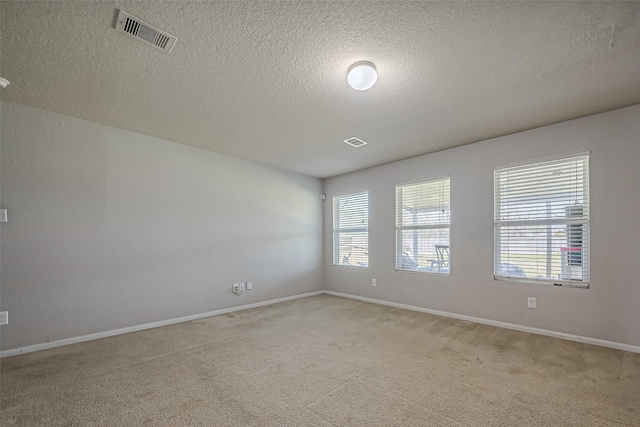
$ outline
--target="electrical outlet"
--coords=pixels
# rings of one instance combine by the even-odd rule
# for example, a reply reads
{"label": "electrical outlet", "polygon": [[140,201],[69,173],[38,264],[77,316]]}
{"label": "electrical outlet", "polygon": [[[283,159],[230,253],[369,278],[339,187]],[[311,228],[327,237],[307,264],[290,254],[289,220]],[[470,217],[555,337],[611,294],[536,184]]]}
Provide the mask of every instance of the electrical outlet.
{"label": "electrical outlet", "polygon": [[246,285],[246,289],[248,290],[252,290],[253,288],[253,283],[251,282],[247,282]]}
{"label": "electrical outlet", "polygon": [[7,211],[7,209],[0,209],[0,222],[4,223],[8,222]]}
{"label": "electrical outlet", "polygon": [[376,279],[372,279],[371,284],[371,286],[376,287],[377,285]]}
{"label": "electrical outlet", "polygon": [[527,304],[528,308],[536,309],[536,298],[534,297],[528,297],[527,300]]}
{"label": "electrical outlet", "polygon": [[0,325],[7,325],[8,323],[8,311],[2,311],[4,312],[0,312]]}
{"label": "electrical outlet", "polygon": [[241,293],[240,288],[240,284],[238,283],[234,283],[232,289],[233,293],[236,294],[240,295]]}

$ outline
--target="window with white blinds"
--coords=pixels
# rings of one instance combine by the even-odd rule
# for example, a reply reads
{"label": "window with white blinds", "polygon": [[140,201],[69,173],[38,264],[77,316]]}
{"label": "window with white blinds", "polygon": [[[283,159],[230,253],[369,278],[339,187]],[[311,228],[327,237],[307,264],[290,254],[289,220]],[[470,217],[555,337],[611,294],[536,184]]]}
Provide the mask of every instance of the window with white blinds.
{"label": "window with white blinds", "polygon": [[368,267],[368,225],[369,203],[368,192],[333,197],[333,265],[364,267]]}
{"label": "window with white blinds", "polygon": [[502,278],[544,281],[559,285],[589,286],[589,155],[580,156],[565,158],[520,166],[495,169],[494,174],[494,215],[495,241],[494,274],[496,278]]}
{"label": "window with white blinds", "polygon": [[450,223],[450,177],[445,177],[440,179],[419,183],[396,186],[396,270],[403,270],[449,274],[450,270],[449,247]]}

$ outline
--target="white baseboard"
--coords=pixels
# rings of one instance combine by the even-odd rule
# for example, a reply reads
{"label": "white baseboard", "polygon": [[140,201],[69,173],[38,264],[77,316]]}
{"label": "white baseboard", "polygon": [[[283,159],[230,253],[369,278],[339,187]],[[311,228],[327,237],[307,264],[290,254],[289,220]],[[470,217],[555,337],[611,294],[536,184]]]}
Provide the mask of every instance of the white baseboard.
{"label": "white baseboard", "polygon": [[446,317],[499,327],[519,331],[552,337],[610,348],[632,352],[636,353],[640,353],[640,346],[637,346],[571,334],[526,326],[493,320],[452,313],[429,309],[421,307],[397,303],[365,297],[331,291],[324,291],[325,294],[368,302],[383,305],[415,311]]}
{"label": "white baseboard", "polygon": [[259,307],[292,300],[323,294],[324,290],[306,293],[280,298],[239,306],[233,307],[192,315],[128,327],[76,337],[45,343],[32,345],[19,348],[0,351],[0,358],[33,352],[76,343],[99,339],[148,329],[180,323],[223,314]]}
{"label": "white baseboard", "polygon": [[93,340],[179,323],[273,304],[317,295],[325,294],[420,312],[483,324],[519,331],[552,337],[637,353],[640,353],[640,346],[626,344],[554,331],[520,325],[504,322],[436,310],[415,306],[331,291],[316,291],[239,306],[171,319],[86,335],[45,343],[32,345],[19,348],[0,351],[0,358],[22,354]]}

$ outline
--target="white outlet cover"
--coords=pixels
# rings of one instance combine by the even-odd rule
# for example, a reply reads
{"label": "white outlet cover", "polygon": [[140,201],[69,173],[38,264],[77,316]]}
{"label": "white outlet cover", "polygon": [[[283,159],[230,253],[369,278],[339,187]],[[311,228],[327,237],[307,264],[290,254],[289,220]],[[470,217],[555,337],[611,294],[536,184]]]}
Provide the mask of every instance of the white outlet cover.
{"label": "white outlet cover", "polygon": [[7,213],[7,209],[0,209],[0,222],[4,223],[8,222]]}
{"label": "white outlet cover", "polygon": [[377,286],[377,282],[376,279],[372,279],[371,285],[374,287]]}
{"label": "white outlet cover", "polygon": [[528,296],[527,301],[528,308],[536,308],[536,298],[534,297],[529,297]]}
{"label": "white outlet cover", "polygon": [[253,283],[251,282],[247,282],[246,285],[246,289],[248,290],[252,290],[253,286]]}
{"label": "white outlet cover", "polygon": [[0,325],[7,325],[8,323],[8,311],[2,311],[4,312],[0,312]]}

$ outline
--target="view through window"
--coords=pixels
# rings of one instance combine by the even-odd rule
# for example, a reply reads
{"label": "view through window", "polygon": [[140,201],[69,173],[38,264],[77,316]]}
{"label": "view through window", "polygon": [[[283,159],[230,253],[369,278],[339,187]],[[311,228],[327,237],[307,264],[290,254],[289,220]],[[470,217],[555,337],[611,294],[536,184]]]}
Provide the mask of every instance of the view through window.
{"label": "view through window", "polygon": [[494,173],[495,195],[494,219],[495,243],[494,276],[499,277],[546,281],[587,286],[589,278],[589,156],[584,155],[514,167],[496,169]]}
{"label": "view through window", "polygon": [[449,244],[450,226],[450,177],[430,181],[405,185],[396,186],[396,270],[404,270],[448,274],[450,270],[450,248]]}
{"label": "view through window", "polygon": [[360,267],[368,267],[368,225],[369,205],[368,192],[364,192],[349,195],[337,196],[333,198],[333,265],[338,265]]}

